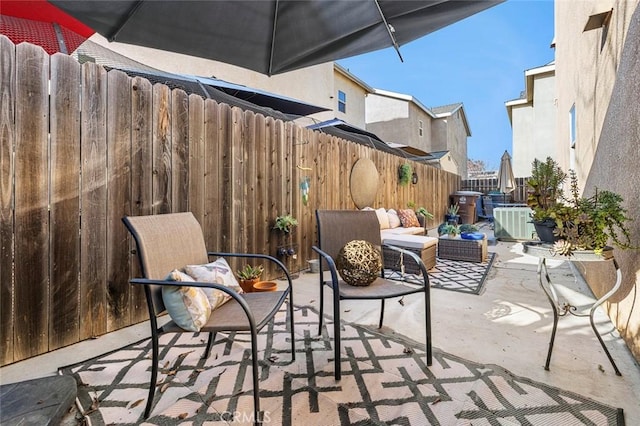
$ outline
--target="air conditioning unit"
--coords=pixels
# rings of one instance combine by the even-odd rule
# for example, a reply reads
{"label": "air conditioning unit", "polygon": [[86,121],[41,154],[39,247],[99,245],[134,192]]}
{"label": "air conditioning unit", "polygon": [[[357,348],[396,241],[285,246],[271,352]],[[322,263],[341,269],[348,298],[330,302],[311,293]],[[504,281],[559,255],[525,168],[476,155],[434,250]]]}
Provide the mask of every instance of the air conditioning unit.
{"label": "air conditioning unit", "polygon": [[502,240],[532,240],[535,234],[535,230],[530,217],[532,210],[528,207],[497,207],[493,209],[494,223],[494,234],[497,239]]}

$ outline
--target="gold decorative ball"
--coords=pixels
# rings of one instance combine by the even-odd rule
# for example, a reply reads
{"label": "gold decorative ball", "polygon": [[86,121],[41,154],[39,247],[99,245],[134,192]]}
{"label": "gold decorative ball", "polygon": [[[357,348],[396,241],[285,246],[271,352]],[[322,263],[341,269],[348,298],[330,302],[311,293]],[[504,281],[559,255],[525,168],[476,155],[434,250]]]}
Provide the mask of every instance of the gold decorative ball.
{"label": "gold decorative ball", "polygon": [[355,286],[368,286],[380,276],[382,264],[380,252],[369,242],[362,240],[353,240],[346,244],[339,252],[336,261],[336,265],[338,273],[346,283]]}

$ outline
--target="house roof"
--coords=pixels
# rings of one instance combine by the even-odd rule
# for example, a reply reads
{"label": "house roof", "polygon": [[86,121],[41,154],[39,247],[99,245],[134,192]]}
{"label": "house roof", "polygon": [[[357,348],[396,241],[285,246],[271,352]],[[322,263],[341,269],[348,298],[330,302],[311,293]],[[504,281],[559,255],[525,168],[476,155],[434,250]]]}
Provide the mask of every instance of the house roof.
{"label": "house roof", "polygon": [[535,81],[536,77],[545,74],[551,75],[555,73],[555,61],[551,61],[545,65],[525,70],[525,90],[521,94],[519,98],[511,100],[505,102],[505,106],[509,117],[509,121],[512,122],[512,110],[514,106],[526,105],[533,102],[533,97]]}
{"label": "house roof", "polygon": [[471,136],[471,132],[469,124],[465,112],[463,103],[459,102],[457,103],[449,104],[432,108],[432,111],[434,111],[436,118],[445,118],[451,116],[460,110],[462,117],[463,124],[466,130],[467,136]]}
{"label": "house roof", "polygon": [[423,110],[426,114],[436,119],[434,112],[419,101],[418,99],[411,95],[403,94],[384,90],[380,89],[374,89],[373,93],[382,96],[390,98],[402,100],[413,103],[419,108]]}
{"label": "house roof", "polygon": [[336,62],[334,62],[334,70],[338,71],[341,74],[361,87],[365,92],[369,93],[373,93],[375,89],[370,86],[365,82],[353,74],[346,68],[342,66]]}
{"label": "house roof", "polygon": [[452,114],[459,109],[463,107],[463,104],[460,102],[456,103],[441,106],[433,107],[431,108],[434,114],[439,115],[450,115]]}

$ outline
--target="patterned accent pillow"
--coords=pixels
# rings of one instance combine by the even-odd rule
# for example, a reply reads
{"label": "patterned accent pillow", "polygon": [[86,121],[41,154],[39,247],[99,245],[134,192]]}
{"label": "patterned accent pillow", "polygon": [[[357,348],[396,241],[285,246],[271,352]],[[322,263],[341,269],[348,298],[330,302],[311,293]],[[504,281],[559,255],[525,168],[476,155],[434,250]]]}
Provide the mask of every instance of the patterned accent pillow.
{"label": "patterned accent pillow", "polygon": [[402,224],[402,226],[407,228],[412,227],[419,227],[421,226],[414,211],[411,209],[402,209],[398,211],[398,215]]}
{"label": "patterned accent pillow", "polygon": [[[201,282],[218,283],[230,288],[238,293],[244,293],[226,260],[220,257],[216,261],[202,265],[187,265],[184,269],[187,274],[197,281]],[[212,311],[213,310],[230,300],[231,296],[219,290],[203,288],[203,290],[209,300]]]}
{"label": "patterned accent pillow", "polygon": [[401,222],[399,217],[397,213],[394,209],[389,209],[387,212],[388,217],[389,221],[389,226],[391,229],[396,228],[401,226]]}
{"label": "patterned accent pillow", "polygon": [[[171,318],[178,326],[188,331],[198,332],[207,322],[211,314],[211,308],[206,295],[200,288],[184,286],[162,286],[162,296],[165,307]],[[174,270],[167,275],[166,280],[170,281],[193,282],[194,280],[188,275],[178,270]]]}

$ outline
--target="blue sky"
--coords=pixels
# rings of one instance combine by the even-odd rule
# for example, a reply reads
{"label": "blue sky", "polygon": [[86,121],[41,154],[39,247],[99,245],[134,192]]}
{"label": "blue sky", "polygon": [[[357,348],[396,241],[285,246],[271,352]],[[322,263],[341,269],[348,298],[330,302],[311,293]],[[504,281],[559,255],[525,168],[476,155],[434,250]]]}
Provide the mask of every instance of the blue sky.
{"label": "blue sky", "polygon": [[412,95],[428,108],[462,101],[468,119],[472,135],[468,140],[468,158],[476,160],[483,160],[489,169],[497,169],[503,152],[507,149],[512,155],[511,142],[511,130],[504,102],[519,97],[524,87],[524,71],[546,64],[554,60],[554,52],[550,45],[554,35],[553,22],[553,0],[509,0],[498,5],[401,47],[404,64],[392,48],[338,61],[342,66],[374,88]]}

